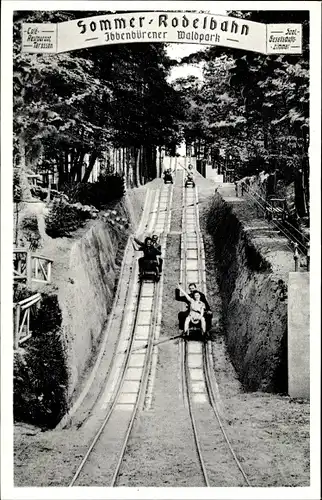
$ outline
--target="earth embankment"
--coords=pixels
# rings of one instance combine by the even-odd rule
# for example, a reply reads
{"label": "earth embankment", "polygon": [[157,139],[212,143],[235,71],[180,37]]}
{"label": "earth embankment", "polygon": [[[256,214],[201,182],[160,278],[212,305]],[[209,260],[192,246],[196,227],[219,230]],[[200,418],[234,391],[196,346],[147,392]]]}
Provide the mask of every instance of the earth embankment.
{"label": "earth embankment", "polygon": [[[33,337],[20,348],[15,355],[15,421],[29,422],[41,426],[54,426],[72,405],[79,394],[98,355],[113,302],[121,268],[124,251],[129,234],[136,230],[143,208],[146,189],[144,186],[130,191],[108,211],[99,212],[97,219],[88,221],[86,225],[67,237],[52,238],[45,234],[39,253],[53,260],[52,271],[52,283],[33,285],[33,291],[42,293],[43,298],[49,296],[40,306],[40,312],[48,324],[48,314],[50,313],[51,323],[45,332],[37,322],[37,337]],[[34,204],[39,227],[39,221],[44,221],[46,208],[43,203]],[[117,225],[110,220],[123,219],[123,225]],[[29,209],[28,216],[35,216]],[[47,308],[43,312],[43,303]]]}
{"label": "earth embankment", "polygon": [[58,297],[62,313],[62,328],[67,350],[67,361],[69,372],[69,386],[68,391],[70,400],[76,396],[89,368],[95,362],[100,345],[101,338],[112,307],[124,250],[130,231],[136,228],[143,208],[145,189],[133,189],[116,207],[117,215],[128,220],[130,227],[126,229],[115,229],[102,217],[93,223],[80,239],[75,240],[69,249],[68,266],[68,280],[65,280],[65,286],[59,286]]}
{"label": "earth embankment", "polygon": [[285,287],[286,273],[279,272],[275,265],[276,254],[283,250],[278,247],[284,244],[274,237],[274,248],[271,244],[273,238],[263,220],[245,221],[232,204],[228,202],[217,192],[209,205],[207,215],[207,230],[211,234],[214,244],[218,281],[222,302],[223,323],[226,337],[226,343],[231,360],[245,390],[286,393],[287,389],[287,301],[281,291]]}

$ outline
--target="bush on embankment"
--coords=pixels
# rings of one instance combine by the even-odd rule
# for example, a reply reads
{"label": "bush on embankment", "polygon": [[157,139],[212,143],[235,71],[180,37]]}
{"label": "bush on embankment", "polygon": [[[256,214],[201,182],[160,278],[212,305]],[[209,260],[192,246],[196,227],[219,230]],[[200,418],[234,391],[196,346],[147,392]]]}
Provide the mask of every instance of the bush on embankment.
{"label": "bush on embankment", "polygon": [[98,209],[101,209],[105,206],[116,200],[120,200],[125,194],[124,185],[124,177],[118,174],[107,174],[103,175],[101,174],[96,182],[90,183],[91,182],[84,183],[80,182],[63,186],[63,192],[67,195],[70,202],[73,203],[79,202],[85,205],[93,206]]}
{"label": "bush on embankment", "polygon": [[42,293],[41,305],[31,322],[32,337],[15,352],[14,357],[14,420],[26,422],[45,428],[53,428],[64,414],[67,407],[67,397],[68,375],[66,354],[61,336],[62,315],[58,303],[57,295],[53,294]]}
{"label": "bush on embankment", "polygon": [[240,380],[245,390],[255,391],[260,390],[268,392],[285,392],[287,388],[287,307],[285,302],[281,301],[278,291],[278,277],[274,275],[269,260],[261,255],[260,251],[243,229],[243,226],[234,213],[232,209],[217,192],[208,211],[207,230],[212,235],[215,251],[215,258],[218,271],[218,283],[221,295],[223,308],[223,322],[225,329],[227,348]]}
{"label": "bush on embankment", "polygon": [[80,203],[72,204],[63,199],[55,199],[50,205],[48,214],[45,219],[47,236],[48,235],[53,238],[64,237],[70,237],[73,232],[84,225],[88,219],[95,218],[97,210],[93,211],[90,207],[81,205]]}
{"label": "bush on embankment", "polygon": [[51,238],[66,237],[70,237],[73,232],[84,225],[87,220],[93,218],[97,218],[97,212],[105,207],[118,202],[125,195],[123,177],[114,173],[113,175],[101,175],[96,183],[77,183],[65,185],[63,189],[64,194],[60,198],[56,198],[51,202],[46,220],[46,232]]}

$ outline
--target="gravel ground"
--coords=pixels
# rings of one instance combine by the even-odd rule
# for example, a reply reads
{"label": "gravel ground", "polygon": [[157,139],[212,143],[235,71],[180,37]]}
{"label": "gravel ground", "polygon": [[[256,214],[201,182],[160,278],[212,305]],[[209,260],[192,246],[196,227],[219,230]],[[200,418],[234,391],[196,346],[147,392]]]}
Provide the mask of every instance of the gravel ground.
{"label": "gravel ground", "polygon": [[[216,271],[213,260],[213,250],[209,235],[204,233],[207,273],[207,286],[210,305],[214,311],[213,347],[215,372],[224,411],[224,423],[233,446],[244,467],[252,486],[262,487],[309,486],[309,403],[277,395],[258,393],[244,393],[226,353],[220,315],[220,302],[216,282]],[[201,479],[189,418],[180,393],[179,359],[179,345],[177,339],[160,344],[154,389],[154,395],[151,408],[142,412],[134,427],[119,481],[118,486],[203,486]],[[57,431],[40,432],[33,427],[20,425],[15,427],[15,486],[65,486],[79,463],[92,433],[88,426]],[[180,213],[181,199],[174,191],[173,208],[178,208],[172,215],[171,233],[168,237],[164,276],[164,289],[162,309],[162,322],[160,340],[165,340],[177,334],[177,315],[180,305],[174,301],[174,287],[179,278],[180,235],[175,233],[181,230]],[[217,463],[216,478],[226,478],[227,486],[240,486],[240,481],[230,472],[231,464],[220,453],[211,449],[210,439],[206,458],[216,464],[216,458],[221,457]],[[206,205],[206,199],[213,193],[213,186],[207,181],[198,178],[201,218]],[[205,431],[202,440],[207,440],[209,416],[205,415]],[[212,437],[215,431],[211,427]]]}
{"label": "gravel ground", "polygon": [[173,192],[173,198],[171,218],[170,232],[181,232],[182,228],[182,207],[183,199],[182,182],[183,174],[182,170],[177,172]]}

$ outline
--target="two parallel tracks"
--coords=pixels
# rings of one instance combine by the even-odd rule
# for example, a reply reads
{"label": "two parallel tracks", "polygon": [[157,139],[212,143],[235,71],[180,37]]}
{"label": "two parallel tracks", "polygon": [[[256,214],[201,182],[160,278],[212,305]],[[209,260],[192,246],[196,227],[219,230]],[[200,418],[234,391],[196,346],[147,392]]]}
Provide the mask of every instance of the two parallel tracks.
{"label": "two parallel tracks", "polygon": [[[72,479],[69,486],[92,484],[89,478],[96,465],[92,458],[96,448],[100,442],[113,440],[113,461],[109,459],[102,478],[102,486],[117,486],[118,480],[135,420],[139,411],[144,407],[151,371],[156,332],[160,330],[160,313],[163,283],[161,279],[160,283],[143,283],[133,287],[133,292],[129,299],[134,301],[130,316],[132,318],[126,351],[117,382],[109,399],[106,414]],[[240,477],[241,485],[251,486],[240,462],[229,441],[218,407],[218,396],[215,386],[210,342],[203,343],[184,340],[180,341],[181,362],[182,393],[189,413],[198,460],[203,484],[208,487],[217,485],[212,479],[211,469],[213,465],[214,457],[210,460],[209,450],[206,449],[206,443],[200,415],[200,406],[206,405],[212,409],[213,418],[220,432],[225,448],[225,453],[231,456],[232,462]],[[183,188],[184,196],[182,226],[181,281],[186,288],[189,282],[197,282],[206,293],[205,264],[203,245],[199,225],[198,200],[197,189]],[[164,186],[152,212],[148,232],[165,233],[162,239],[163,250],[165,250],[166,234],[170,225],[170,211],[173,188]],[[137,263],[132,275],[135,280]],[[213,437],[208,434],[208,441]]]}

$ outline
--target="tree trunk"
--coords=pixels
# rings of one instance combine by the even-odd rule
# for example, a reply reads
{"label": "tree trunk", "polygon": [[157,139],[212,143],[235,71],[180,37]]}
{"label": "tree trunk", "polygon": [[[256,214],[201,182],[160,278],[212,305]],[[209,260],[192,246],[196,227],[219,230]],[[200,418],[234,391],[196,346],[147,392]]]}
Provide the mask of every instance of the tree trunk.
{"label": "tree trunk", "polygon": [[135,187],[139,187],[141,185],[140,178],[140,172],[141,152],[141,148],[135,148],[134,162],[134,183]]}
{"label": "tree trunk", "polygon": [[98,154],[95,150],[90,156],[89,163],[85,171],[83,178],[81,182],[83,183],[88,182],[88,180],[92,171],[93,167],[98,156]]}
{"label": "tree trunk", "polygon": [[77,152],[73,156],[73,163],[71,167],[70,172],[69,178],[72,183],[76,180],[76,182],[81,182],[82,174],[82,167],[84,159],[86,152],[82,149]]}
{"label": "tree trunk", "polygon": [[146,147],[146,162],[147,176],[147,180],[149,181],[153,178],[152,174],[153,170],[152,161],[152,149],[150,145]]}
{"label": "tree trunk", "polygon": [[18,142],[19,156],[19,182],[21,189],[22,201],[28,200],[32,198],[30,187],[27,175],[27,171],[25,149],[25,142],[24,138],[20,137]]}
{"label": "tree trunk", "polygon": [[152,166],[152,179],[155,179],[157,176],[157,161],[156,150],[156,146],[152,146],[151,150],[152,156],[151,154]]}
{"label": "tree trunk", "polygon": [[67,179],[66,175],[64,160],[64,154],[63,152],[59,152],[58,155],[58,163],[57,161],[58,167],[59,178],[58,181],[58,189],[61,189],[64,184],[68,181],[68,177]]}
{"label": "tree trunk", "polygon": [[51,193],[51,175],[49,172],[48,177],[48,189],[46,201],[47,205],[50,201]]}
{"label": "tree trunk", "polygon": [[127,146],[124,150],[125,166],[124,165],[125,176],[127,188],[133,187],[131,185],[131,166],[130,151],[128,147]]}
{"label": "tree trunk", "polygon": [[69,170],[70,172],[69,165],[69,157],[68,150],[65,150],[64,155],[64,166],[65,176],[69,181]]}
{"label": "tree trunk", "polygon": [[297,212],[300,217],[306,216],[306,212],[305,199],[303,185],[303,173],[301,169],[297,172],[295,179],[294,185],[295,187],[295,203]]}
{"label": "tree trunk", "polygon": [[146,152],[147,154],[146,147],[144,146],[142,146],[142,167],[141,172],[142,176],[141,181],[142,184],[145,184],[147,179],[147,163]]}

